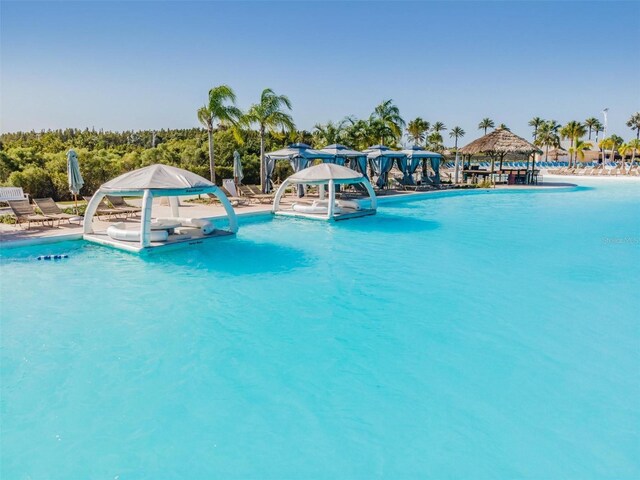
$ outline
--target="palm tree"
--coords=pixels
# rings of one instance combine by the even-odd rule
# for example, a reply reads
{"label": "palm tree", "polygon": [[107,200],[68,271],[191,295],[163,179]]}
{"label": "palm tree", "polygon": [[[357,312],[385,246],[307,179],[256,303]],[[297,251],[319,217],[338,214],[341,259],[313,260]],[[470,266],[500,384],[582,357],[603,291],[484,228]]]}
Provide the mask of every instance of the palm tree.
{"label": "palm tree", "polygon": [[596,118],[594,117],[590,117],[585,120],[584,124],[588,129],[588,140],[590,141],[591,139],[592,131],[595,131],[595,128],[599,122],[600,121]]}
{"label": "palm tree", "polygon": [[373,131],[371,128],[370,124],[367,120],[357,119],[354,117],[348,117],[344,119],[345,127],[343,135],[346,143],[351,146],[360,150],[365,149],[376,142],[378,137],[373,136]]}
{"label": "palm tree", "polygon": [[595,138],[597,142],[599,134],[599,133],[603,131],[604,131],[604,127],[602,123],[598,120],[597,120],[592,127],[593,130],[595,134]]}
{"label": "palm tree", "polygon": [[391,146],[396,143],[396,139],[398,138],[387,124],[381,118],[370,118],[368,124],[368,136],[370,140],[369,146],[374,143],[378,143],[382,145],[387,144]]}
{"label": "palm tree", "polygon": [[545,156],[545,161],[548,161],[548,153],[549,147],[558,147],[560,143],[560,139],[558,133],[560,126],[555,120],[551,120],[546,122],[539,128],[537,138],[535,144],[538,146],[542,146],[546,147]]}
{"label": "palm tree", "polygon": [[633,130],[636,130],[636,139],[640,139],[640,112],[635,112],[629,119],[626,123],[627,126]]}
{"label": "palm tree", "polygon": [[529,126],[533,127],[534,131],[533,132],[533,136],[534,144],[537,138],[538,129],[543,125],[545,121],[539,117],[533,117],[528,123]]}
{"label": "palm tree", "polygon": [[496,128],[502,130],[510,131],[509,127],[506,124],[502,123]]}
{"label": "palm tree", "polygon": [[208,96],[209,96],[208,105],[199,109],[197,114],[200,121],[207,129],[209,138],[210,175],[211,181],[215,183],[215,163],[213,145],[213,126],[216,121],[221,125],[236,125],[243,114],[235,105],[236,97],[234,91],[227,85],[221,85],[210,89]]}
{"label": "palm tree", "polygon": [[428,135],[427,142],[428,140],[428,146],[429,150],[436,152],[440,152],[444,150],[443,139],[442,135],[436,131],[432,131],[432,133]]}
{"label": "palm tree", "polygon": [[430,128],[430,123],[426,121],[419,117],[409,122],[406,129],[408,138],[415,144],[419,145],[425,140],[427,132]]}
{"label": "palm tree", "polygon": [[332,144],[338,143],[343,133],[345,125],[345,120],[337,123],[330,121],[325,124],[315,124],[313,134],[317,145],[314,146],[320,147]]}
{"label": "palm tree", "polygon": [[431,128],[431,131],[435,133],[439,133],[442,131],[447,130],[447,128],[443,122],[439,122],[439,121],[433,124]]}
{"label": "palm tree", "polygon": [[599,145],[603,152],[603,167],[604,169],[605,150],[610,148],[611,152],[610,157],[609,157],[611,162],[615,162],[615,155],[621,145],[624,143],[622,138],[616,135],[613,135],[610,137],[602,140]]}
{"label": "palm tree", "polygon": [[623,172],[625,172],[625,160],[626,154],[633,150],[629,143],[623,143],[619,146],[618,151],[621,156],[621,167]]}
{"label": "palm tree", "polygon": [[496,127],[495,126],[494,121],[489,118],[484,118],[478,125],[478,129],[480,130],[484,130],[484,135],[488,134],[487,133],[487,129]]}
{"label": "palm tree", "polygon": [[[385,127],[384,130],[388,131],[395,141],[399,139],[405,126],[405,122],[400,115],[399,109],[393,102],[393,100],[389,99],[376,106],[370,118],[371,122],[378,120]],[[379,129],[381,134],[380,138],[381,144],[384,144],[385,135],[384,134],[383,129]]]}
{"label": "palm tree", "polygon": [[458,138],[463,137],[466,133],[461,127],[457,126],[452,128],[449,134],[449,136],[455,139],[455,145],[454,147],[457,152],[458,146]]}
{"label": "palm tree", "polygon": [[569,152],[574,154],[576,157],[576,162],[579,156],[582,161],[585,157],[584,150],[590,150],[594,145],[590,142],[577,139],[575,145],[575,146],[569,149]]}
{"label": "palm tree", "polygon": [[455,146],[454,144],[455,152],[455,165],[454,182],[457,184],[459,176],[459,166],[458,143],[458,139],[464,136],[466,132],[461,128],[461,127],[457,126],[452,128],[449,135],[455,139]]}
{"label": "palm tree", "polygon": [[206,105],[197,110],[197,116],[200,123],[204,126],[207,131],[208,137],[209,162],[210,164],[210,177],[213,183],[215,180],[214,160],[213,137],[213,116]]}
{"label": "palm tree", "polygon": [[632,150],[632,156],[628,172],[630,173],[631,169],[633,166],[635,162],[636,156],[637,151],[640,150],[640,139],[634,139],[627,143]]}
{"label": "palm tree", "polygon": [[[580,138],[584,136],[586,132],[586,128],[582,123],[575,121],[569,121],[560,131],[560,133],[563,138],[570,140],[570,151],[573,151],[574,143]],[[571,167],[572,161],[576,159],[572,159],[572,155],[570,155],[569,160],[569,167]]]}
{"label": "palm tree", "polygon": [[284,95],[277,95],[269,88],[265,88],[261,94],[260,103],[251,106],[244,118],[244,123],[248,125],[256,124],[258,127],[260,138],[260,179],[262,192],[266,192],[265,163],[265,138],[267,132],[274,133],[280,129],[283,131],[291,131],[295,129],[295,125],[290,114],[286,113],[285,108],[291,111],[291,103],[288,97]]}

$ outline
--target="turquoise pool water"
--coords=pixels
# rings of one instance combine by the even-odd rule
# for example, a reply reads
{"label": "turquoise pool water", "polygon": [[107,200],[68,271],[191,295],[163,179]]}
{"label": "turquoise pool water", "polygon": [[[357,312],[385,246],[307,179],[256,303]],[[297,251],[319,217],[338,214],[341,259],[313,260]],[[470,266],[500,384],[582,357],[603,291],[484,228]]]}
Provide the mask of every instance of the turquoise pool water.
{"label": "turquoise pool water", "polygon": [[[243,224],[237,239],[212,243],[196,248],[143,257],[80,242],[2,251],[1,362],[1,477],[8,479],[161,479],[249,478],[266,479],[474,478],[479,479],[634,479],[640,476],[640,183],[580,180],[589,187],[573,191],[466,194],[384,205],[376,216],[334,224],[280,218]],[[36,255],[67,252],[70,258],[57,262],[37,262]]]}

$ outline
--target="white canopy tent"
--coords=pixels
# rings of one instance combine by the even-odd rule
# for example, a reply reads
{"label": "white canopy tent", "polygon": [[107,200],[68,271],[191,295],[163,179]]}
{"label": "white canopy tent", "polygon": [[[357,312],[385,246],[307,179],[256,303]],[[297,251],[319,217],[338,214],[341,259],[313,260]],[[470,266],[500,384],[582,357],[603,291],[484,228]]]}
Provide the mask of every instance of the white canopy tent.
{"label": "white canopy tent", "polygon": [[152,202],[155,197],[169,197],[173,219],[179,220],[179,205],[177,197],[188,195],[213,194],[222,204],[228,217],[229,229],[230,234],[237,232],[238,227],[235,213],[228,199],[218,187],[207,179],[186,170],[166,165],[156,164],[121,175],[103,184],[90,200],[85,213],[84,228],[84,234],[88,235],[94,233],[92,220],[105,196],[135,196],[142,197],[142,203],[141,224],[139,236],[139,243],[140,249],[149,247],[151,242],[151,222]]}
{"label": "white canopy tent", "polygon": [[[343,166],[331,163],[323,163],[302,170],[287,178],[280,186],[275,197],[272,211],[276,214],[281,213],[289,215],[311,218],[319,218],[331,221],[339,217],[346,218],[374,214],[377,208],[376,195],[368,179],[360,173]],[[315,201],[313,205],[300,205],[296,208],[297,204],[293,204],[292,211],[283,212],[280,208],[280,201],[286,189],[289,184],[303,185],[319,185],[322,192],[324,189],[324,185],[328,185],[328,200]],[[368,192],[369,198],[369,208],[362,209],[359,202],[340,200],[336,201],[336,185],[348,185],[351,184],[362,184]]]}

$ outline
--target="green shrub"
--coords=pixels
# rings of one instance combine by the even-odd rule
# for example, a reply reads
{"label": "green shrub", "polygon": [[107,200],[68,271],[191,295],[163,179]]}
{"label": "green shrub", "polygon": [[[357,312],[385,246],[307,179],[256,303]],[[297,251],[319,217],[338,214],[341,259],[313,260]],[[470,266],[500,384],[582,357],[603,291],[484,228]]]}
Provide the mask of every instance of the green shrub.
{"label": "green shrub", "polygon": [[14,216],[12,215],[0,215],[0,223],[7,224],[15,224],[16,222],[16,220]]}
{"label": "green shrub", "polygon": [[8,183],[13,186],[22,187],[24,192],[30,194],[32,198],[52,197],[56,197],[56,190],[50,174],[43,168],[31,165],[21,171],[13,172],[8,179]]}

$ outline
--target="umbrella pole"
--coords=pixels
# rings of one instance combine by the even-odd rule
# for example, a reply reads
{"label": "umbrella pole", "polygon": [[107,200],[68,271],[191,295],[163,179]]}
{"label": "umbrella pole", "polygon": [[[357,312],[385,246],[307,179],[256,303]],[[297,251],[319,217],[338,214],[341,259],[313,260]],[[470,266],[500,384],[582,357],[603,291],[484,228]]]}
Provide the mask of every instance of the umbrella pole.
{"label": "umbrella pole", "polygon": [[74,194],[75,206],[75,210],[77,216],[79,212],[78,207],[77,198],[77,194]]}

